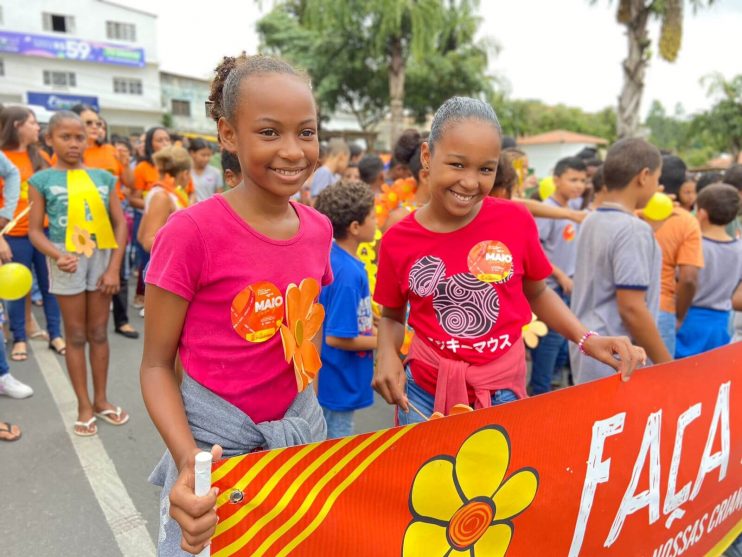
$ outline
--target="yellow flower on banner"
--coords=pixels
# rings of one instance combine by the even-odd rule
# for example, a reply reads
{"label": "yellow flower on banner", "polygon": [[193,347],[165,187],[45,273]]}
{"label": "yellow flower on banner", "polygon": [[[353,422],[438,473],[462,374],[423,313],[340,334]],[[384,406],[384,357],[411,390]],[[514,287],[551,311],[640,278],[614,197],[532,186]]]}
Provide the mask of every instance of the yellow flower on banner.
{"label": "yellow flower on banner", "polygon": [[414,518],[405,531],[402,557],[458,556],[485,557],[503,557],[507,552],[514,530],[512,519],[524,511],[534,500],[538,486],[538,474],[533,468],[521,468],[505,479],[510,462],[510,443],[506,431],[498,426],[486,426],[469,436],[462,444],[455,458],[448,455],[440,455],[425,463],[416,474],[410,494],[410,508]]}
{"label": "yellow flower on banner", "polygon": [[281,324],[280,331],[286,362],[293,362],[299,392],[303,391],[312,381],[321,367],[321,361],[317,350],[312,340],[320,330],[325,316],[324,307],[315,301],[320,291],[320,287],[317,281],[312,278],[303,279],[298,287],[294,284],[289,285],[286,292],[285,309],[286,317],[285,324]]}
{"label": "yellow flower on banner", "polygon": [[539,343],[539,338],[544,336],[549,332],[546,326],[543,322],[539,321],[536,315],[532,313],[532,318],[531,322],[522,327],[522,335],[525,343],[529,348],[534,349]]}
{"label": "yellow flower on banner", "polygon": [[92,239],[89,231],[78,226],[75,226],[71,238],[74,248],[74,253],[85,255],[85,257],[90,258],[93,254],[93,252],[96,247],[96,242]]}

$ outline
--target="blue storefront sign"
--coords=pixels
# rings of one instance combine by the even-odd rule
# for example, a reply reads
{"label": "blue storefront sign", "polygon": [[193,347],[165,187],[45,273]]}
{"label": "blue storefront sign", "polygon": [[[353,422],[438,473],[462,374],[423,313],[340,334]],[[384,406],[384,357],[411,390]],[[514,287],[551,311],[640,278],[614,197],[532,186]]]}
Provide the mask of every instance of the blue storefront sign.
{"label": "blue storefront sign", "polygon": [[90,96],[53,93],[35,92],[27,92],[27,102],[29,105],[42,106],[50,111],[67,110],[78,104],[85,104],[91,106],[96,112],[100,111],[98,97]]}
{"label": "blue storefront sign", "polygon": [[0,52],[22,55],[119,65],[138,67],[145,67],[145,55],[143,49],[105,43],[76,39],[70,39],[51,36],[0,31]]}

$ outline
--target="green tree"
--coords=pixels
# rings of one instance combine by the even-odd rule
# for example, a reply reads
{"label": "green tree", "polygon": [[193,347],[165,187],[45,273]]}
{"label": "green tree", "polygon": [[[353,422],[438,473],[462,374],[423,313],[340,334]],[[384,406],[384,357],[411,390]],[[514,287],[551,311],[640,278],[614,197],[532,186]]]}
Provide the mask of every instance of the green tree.
{"label": "green tree", "polygon": [[664,107],[661,102],[656,100],[652,102],[645,124],[650,131],[650,142],[661,149],[675,152],[679,152],[689,147],[690,135],[691,127],[692,123],[690,119],[682,119],[682,114],[680,110],[676,110],[674,115],[668,115]]}
{"label": "green tree", "polygon": [[709,96],[717,100],[711,109],[697,117],[694,123],[694,131],[703,137],[711,145],[717,149],[731,154],[736,161],[742,149],[742,73],[727,81],[719,72],[703,78],[702,83],[707,85]]}
{"label": "green tree", "polygon": [[614,108],[607,108],[595,113],[587,112],[579,108],[567,106],[562,104],[554,105],[548,105],[538,100],[512,100],[497,92],[490,99],[498,114],[504,133],[515,137],[533,135],[557,129],[562,129],[596,136],[604,138],[611,142],[616,139],[616,114]]}
{"label": "green tree", "polygon": [[[405,96],[414,87],[412,110],[419,119],[430,110],[432,100],[435,105],[452,94],[476,94],[489,90],[489,84],[485,78],[488,46],[482,43],[474,44],[474,37],[479,22],[474,13],[479,0],[338,0],[298,0],[290,3],[300,7],[299,21],[302,27],[321,35],[323,41],[335,34],[343,35],[350,29],[361,34],[365,50],[350,52],[349,56],[368,64],[373,70],[386,71],[387,98],[391,113],[390,140],[394,141],[403,127]],[[324,72],[337,74],[338,81],[344,81],[341,68],[334,68],[334,63],[323,68]]]}
{"label": "green tree", "polygon": [[359,14],[346,21],[346,25],[339,28],[324,31],[311,29],[301,23],[305,16],[303,4],[294,2],[282,2],[258,22],[257,29],[261,39],[261,52],[279,55],[306,70],[311,77],[321,115],[341,109],[351,112],[356,118],[362,130],[367,131],[383,117],[388,105],[388,92],[385,86],[386,73],[377,60],[359,53],[371,52],[371,46]]}
{"label": "green tree", "polygon": [[640,116],[639,112],[644,88],[646,71],[651,57],[651,41],[648,30],[648,24],[651,19],[658,19],[661,24],[659,43],[659,54],[666,61],[673,62],[677,57],[682,43],[682,27],[684,6],[688,4],[695,10],[712,4],[715,0],[629,0],[619,0],[616,17],[618,22],[626,28],[628,47],[627,56],[622,65],[623,73],[623,83],[618,102],[618,137],[631,137],[637,135],[639,128]]}

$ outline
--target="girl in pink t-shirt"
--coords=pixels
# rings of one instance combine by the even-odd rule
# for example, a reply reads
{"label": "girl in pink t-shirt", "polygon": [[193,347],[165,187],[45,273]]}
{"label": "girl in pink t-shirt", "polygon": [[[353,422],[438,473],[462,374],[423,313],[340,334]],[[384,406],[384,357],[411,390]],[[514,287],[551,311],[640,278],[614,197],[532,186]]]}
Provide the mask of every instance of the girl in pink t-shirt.
{"label": "girl in pink t-shirt", "polygon": [[[329,257],[333,231],[328,219],[311,208],[289,201],[315,169],[319,153],[316,106],[307,80],[286,63],[265,56],[244,57],[224,59],[217,70],[209,101],[223,149],[237,154],[242,170],[241,184],[231,190],[173,214],[155,238],[146,279],[145,345],[141,370],[142,393],[148,410],[169,451],[151,478],[163,488],[159,555],[180,554],[177,545],[189,553],[199,553],[214,532],[216,493],[201,497],[194,496],[193,460],[200,449],[212,446],[215,459],[222,456],[222,447],[233,454],[290,443],[322,441],[326,429],[313,389],[307,386],[320,367],[316,344],[324,312],[315,302],[321,286],[332,281]],[[185,373],[181,385],[176,370],[176,355]]]}
{"label": "girl in pink t-shirt", "polygon": [[[431,201],[390,229],[381,241],[375,301],[384,307],[379,327],[379,349],[373,386],[388,403],[401,406],[400,422],[404,424],[422,420],[418,414],[409,412],[411,400],[415,409],[429,416],[435,411],[445,415],[458,403],[482,407],[525,397],[525,354],[521,335],[523,326],[531,321],[531,310],[553,330],[579,345],[587,354],[616,368],[626,380],[646,354],[624,337],[600,337],[583,327],[558,296],[543,283],[552,270],[540,246],[536,225],[526,209],[512,202],[488,197],[494,183],[501,149],[501,130],[494,110],[487,103],[469,98],[453,97],[436,112],[428,141],[422,145],[420,158],[428,179]],[[409,324],[416,332],[404,367],[398,356],[404,337],[405,307],[409,303]]]}

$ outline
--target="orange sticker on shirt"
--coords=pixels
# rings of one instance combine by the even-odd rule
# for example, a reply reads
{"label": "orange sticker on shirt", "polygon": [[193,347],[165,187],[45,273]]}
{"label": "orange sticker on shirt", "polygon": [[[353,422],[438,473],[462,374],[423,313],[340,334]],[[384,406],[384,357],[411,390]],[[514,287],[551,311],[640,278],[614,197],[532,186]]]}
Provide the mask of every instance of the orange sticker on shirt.
{"label": "orange sticker on shirt", "polygon": [[511,252],[504,243],[497,241],[484,241],[475,245],[470,251],[468,257],[468,265],[470,272],[476,276],[479,281],[498,284],[506,282],[513,276],[513,258]]}
{"label": "orange sticker on shirt", "polygon": [[573,224],[569,223],[564,227],[563,232],[563,239],[568,242],[570,242],[574,240],[576,236],[576,230]]}
{"label": "orange sticker on shirt", "polygon": [[277,333],[282,323],[284,312],[284,299],[278,288],[273,283],[262,281],[251,285],[243,290],[234,298],[231,308],[231,318],[234,330],[241,338],[253,343],[259,343],[267,341]]}

